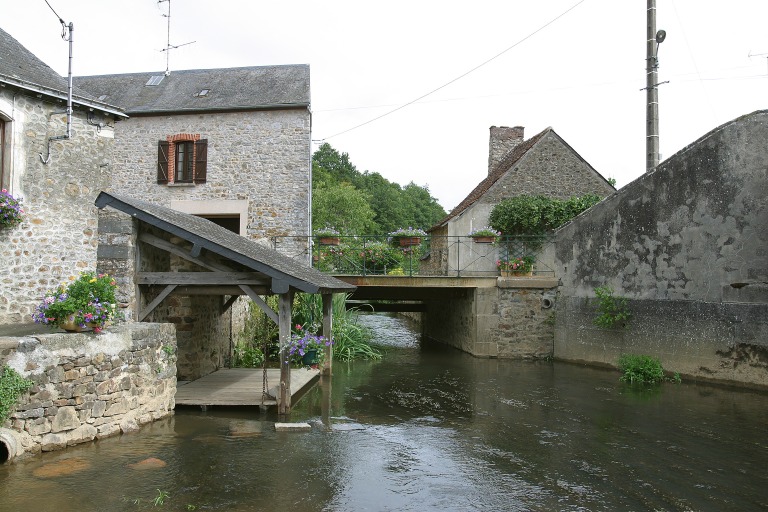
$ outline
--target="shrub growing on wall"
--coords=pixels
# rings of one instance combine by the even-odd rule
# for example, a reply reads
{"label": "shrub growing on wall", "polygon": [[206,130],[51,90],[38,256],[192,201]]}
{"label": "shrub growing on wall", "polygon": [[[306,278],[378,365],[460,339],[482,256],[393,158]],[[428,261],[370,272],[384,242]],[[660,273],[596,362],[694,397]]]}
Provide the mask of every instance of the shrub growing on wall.
{"label": "shrub growing on wall", "polygon": [[499,231],[505,236],[538,236],[543,235],[557,228],[600,201],[600,197],[593,194],[588,194],[583,196],[562,200],[539,195],[532,196],[523,195],[503,200],[492,209],[489,219],[490,226]]}

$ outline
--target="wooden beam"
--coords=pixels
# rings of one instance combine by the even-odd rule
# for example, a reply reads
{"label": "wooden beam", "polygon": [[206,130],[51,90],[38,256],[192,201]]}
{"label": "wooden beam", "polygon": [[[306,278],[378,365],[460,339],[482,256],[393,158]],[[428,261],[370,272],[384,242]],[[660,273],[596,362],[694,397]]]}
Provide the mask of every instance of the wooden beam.
{"label": "wooden beam", "polygon": [[[322,294],[322,313],[323,317],[322,324],[322,333],[328,340],[332,341],[333,311],[333,294]],[[325,354],[324,361],[324,365],[322,369],[322,374],[330,376],[332,373],[333,347],[329,345],[324,347]]]}
{"label": "wooden beam", "polygon": [[279,332],[280,366],[281,372],[278,399],[278,415],[282,420],[290,413],[291,407],[290,376],[290,371],[289,348],[291,332],[291,309],[293,298],[293,290],[290,290],[286,293],[280,294],[278,311],[279,319]]}
{"label": "wooden beam", "polygon": [[138,240],[175,255],[209,270],[216,271],[231,271],[231,268],[221,263],[202,258],[196,257],[191,255],[189,250],[174,244],[156,236],[146,233],[141,233]]}
{"label": "wooden beam", "polygon": [[138,321],[143,321],[167,296],[177,287],[174,285],[169,285],[141,312],[139,316]]}
{"label": "wooden beam", "polygon": [[223,313],[227,311],[235,302],[239,297],[239,295],[231,295],[229,299],[224,301],[222,305],[222,308],[221,313]]}
{"label": "wooden beam", "polygon": [[[181,295],[183,294],[190,295],[244,295],[245,294],[239,286],[220,286],[208,285],[206,286],[178,286],[174,292],[174,294]],[[260,295],[265,295],[271,293],[264,287],[255,287],[251,286],[250,288]]]}
{"label": "wooden beam", "polygon": [[266,286],[269,280],[262,274],[254,272],[221,272],[215,271],[213,272],[138,272],[136,275],[136,282],[141,285],[166,285],[171,284],[187,286],[205,286],[209,285],[228,286],[238,286],[242,284],[247,285]]}
{"label": "wooden beam", "polygon": [[251,299],[273,322],[279,326],[279,317],[277,313],[269,307],[263,299],[249,287],[244,285],[239,286]]}

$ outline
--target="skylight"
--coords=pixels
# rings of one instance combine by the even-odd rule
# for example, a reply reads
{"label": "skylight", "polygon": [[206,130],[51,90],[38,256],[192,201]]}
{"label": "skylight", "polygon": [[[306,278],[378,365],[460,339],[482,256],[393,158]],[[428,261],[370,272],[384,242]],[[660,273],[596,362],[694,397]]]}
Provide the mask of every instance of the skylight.
{"label": "skylight", "polygon": [[152,75],[148,81],[145,85],[148,86],[154,86],[159,85],[162,81],[164,79],[165,75]]}

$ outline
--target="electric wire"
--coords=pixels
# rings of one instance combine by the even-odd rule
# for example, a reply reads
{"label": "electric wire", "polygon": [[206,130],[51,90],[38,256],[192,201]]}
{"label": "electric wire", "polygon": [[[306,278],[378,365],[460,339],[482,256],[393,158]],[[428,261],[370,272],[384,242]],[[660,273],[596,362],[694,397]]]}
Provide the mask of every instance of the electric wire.
{"label": "electric wire", "polygon": [[465,77],[493,61],[545,29],[572,11],[587,0],[579,0],[578,2],[519,40],[509,47],[453,79],[417,98],[395,108],[381,115],[350,128],[324,138],[323,140],[330,139],[357,129],[390,115],[411,105],[439,91]]}

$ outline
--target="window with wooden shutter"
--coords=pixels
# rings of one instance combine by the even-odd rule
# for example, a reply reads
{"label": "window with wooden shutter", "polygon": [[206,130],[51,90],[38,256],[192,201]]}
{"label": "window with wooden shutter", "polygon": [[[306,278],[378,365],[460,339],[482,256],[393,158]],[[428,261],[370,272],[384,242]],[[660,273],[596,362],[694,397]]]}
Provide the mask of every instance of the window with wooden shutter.
{"label": "window with wooden shutter", "polygon": [[169,145],[171,145],[166,141],[158,141],[158,154],[157,177],[157,184],[168,184],[168,178]]}
{"label": "window with wooden shutter", "polygon": [[207,176],[207,139],[202,139],[195,142],[195,152],[194,177],[194,183],[205,183]]}

